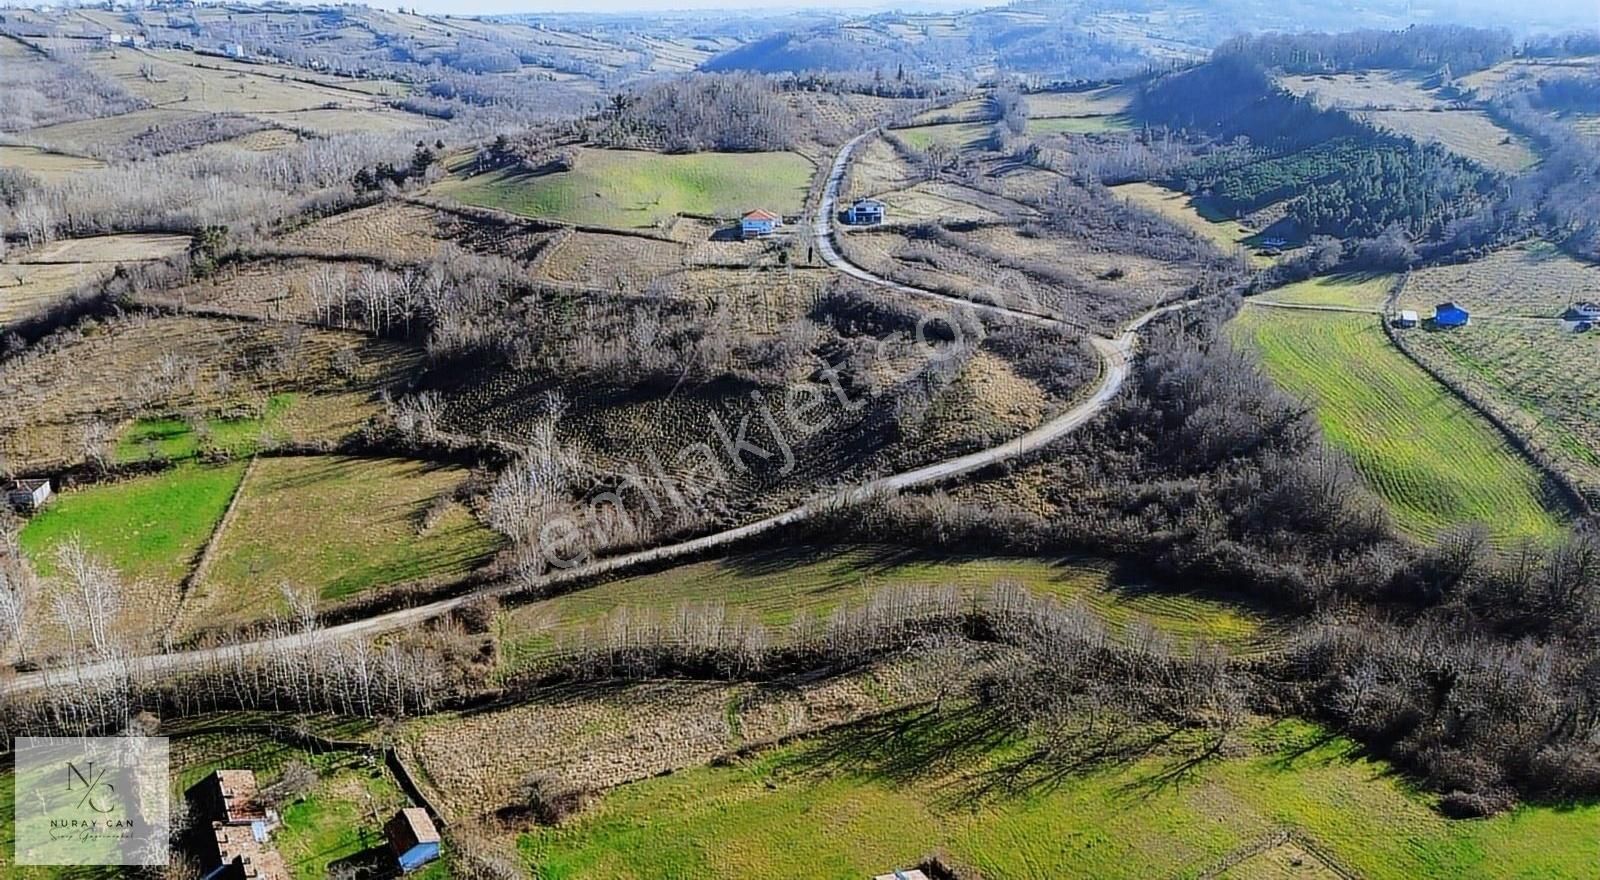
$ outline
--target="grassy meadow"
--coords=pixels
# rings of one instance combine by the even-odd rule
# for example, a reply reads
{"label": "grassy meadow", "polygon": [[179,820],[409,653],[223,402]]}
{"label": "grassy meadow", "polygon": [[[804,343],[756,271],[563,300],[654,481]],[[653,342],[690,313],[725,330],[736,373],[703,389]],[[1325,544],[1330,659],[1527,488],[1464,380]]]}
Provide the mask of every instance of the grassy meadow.
{"label": "grassy meadow", "polygon": [[616,228],[652,227],[682,213],[733,218],[758,207],[787,215],[800,212],[815,168],[804,157],[788,152],[663,154],[621,150],[579,149],[574,169],[558,173],[534,175],[504,170],[443,182],[434,191],[466,204],[580,225]]}
{"label": "grassy meadow", "polygon": [[462,575],[484,562],[499,546],[499,539],[451,497],[467,474],[458,468],[405,460],[320,456],[258,459],[243,487],[234,517],[218,542],[216,561],[201,580],[185,614],[196,626],[255,619],[283,605],[278,586],[285,583],[313,590],[321,599],[334,600],[376,588],[429,577],[447,578]]}
{"label": "grassy meadow", "polygon": [[994,135],[994,123],[987,121],[945,123],[894,129],[893,134],[901,138],[914,149],[925,150],[937,143],[960,150],[985,148]]}
{"label": "grassy meadow", "polygon": [[1377,311],[1381,310],[1393,285],[1396,276],[1376,273],[1357,273],[1345,275],[1320,276],[1267,291],[1259,295],[1265,301],[1302,305],[1328,306]]}
{"label": "grassy meadow", "polygon": [[1133,126],[1133,120],[1124,114],[1109,115],[1079,116],[1071,117],[1030,117],[1027,123],[1026,133],[1030,135],[1061,134],[1090,134],[1130,130]]}
{"label": "grassy meadow", "polygon": [[655,573],[615,579],[569,594],[507,610],[501,625],[501,643],[511,669],[536,662],[565,639],[618,610],[665,612],[677,607],[713,603],[781,631],[800,614],[823,614],[843,604],[859,602],[876,591],[897,586],[955,586],[971,594],[1005,583],[1016,583],[1034,592],[1082,603],[1115,628],[1144,621],[1180,643],[1211,640],[1241,651],[1255,650],[1265,637],[1263,619],[1246,606],[1193,595],[1158,591],[1135,576],[1119,573],[1107,562],[1091,559],[1044,560],[1016,558],[930,557],[892,548],[860,547],[802,547],[689,564]]}
{"label": "grassy meadow", "polygon": [[[1116,185],[1111,191],[1137,206],[1157,214],[1209,240],[1223,253],[1232,253],[1239,248],[1251,249],[1257,232],[1246,227],[1237,221],[1213,215],[1188,195],[1146,182]],[[1271,257],[1251,252],[1250,261],[1258,267],[1270,266],[1275,260]]]}
{"label": "grassy meadow", "polygon": [[232,457],[240,457],[254,453],[264,437],[273,438],[275,426],[296,401],[296,394],[282,393],[269,397],[262,413],[256,416],[227,417],[203,419],[197,423],[174,417],[141,418],[125,429],[117,441],[114,458],[121,463],[155,459],[175,461],[197,458],[202,452],[216,450]]}
{"label": "grassy meadow", "polygon": [[217,466],[185,464],[168,471],[68,490],[26,523],[20,535],[23,549],[46,576],[54,572],[55,549],[77,537],[87,551],[103,559],[128,579],[147,579],[170,585],[179,583],[212,533],[239,484],[246,465],[241,462]]}
{"label": "grassy meadow", "polygon": [[1404,136],[1421,143],[1437,142],[1453,153],[1493,170],[1510,173],[1521,172],[1538,161],[1538,156],[1525,139],[1500,126],[1484,112],[1473,110],[1432,111],[1412,110],[1379,110],[1359,113],[1362,119],[1373,126]]}
{"label": "grassy meadow", "polygon": [[1392,346],[1373,316],[1303,312],[1248,306],[1231,325],[1236,337],[1257,351],[1268,374],[1284,389],[1311,402],[1326,436],[1334,446],[1348,453],[1376,492],[1387,501],[1401,529],[1427,539],[1450,525],[1466,522],[1485,522],[1497,539],[1550,538],[1562,532],[1562,516],[1546,506],[1547,488],[1540,473],[1489,424]]}
{"label": "grassy meadow", "polygon": [[1438,815],[1429,797],[1412,791],[1383,763],[1363,758],[1353,744],[1309,724],[1285,721],[1254,727],[1224,756],[1192,764],[1169,747],[1157,747],[1129,759],[1052,758],[976,713],[952,709],[932,714],[915,712],[876,719],[741,760],[637,782],[612,791],[591,811],[559,829],[534,831],[522,837],[521,850],[540,880],[680,878],[860,878],[914,865],[935,850],[992,880],[1053,877],[1131,878],[1200,876],[1243,856],[1223,877],[1361,877],[1377,880],[1591,877],[1600,855],[1600,806],[1525,807],[1489,820],[1449,822]]}

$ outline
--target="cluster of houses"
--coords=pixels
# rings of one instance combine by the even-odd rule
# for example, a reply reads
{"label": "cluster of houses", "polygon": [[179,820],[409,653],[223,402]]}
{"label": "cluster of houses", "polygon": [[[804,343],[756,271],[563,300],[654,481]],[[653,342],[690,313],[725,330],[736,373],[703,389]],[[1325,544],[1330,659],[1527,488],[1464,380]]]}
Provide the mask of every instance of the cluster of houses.
{"label": "cluster of houses", "polygon": [[[278,814],[265,805],[253,770],[221,769],[200,781],[186,793],[197,816],[210,822],[210,828],[201,838],[202,880],[289,880],[292,876],[281,854],[272,846],[271,835],[280,822]],[[387,848],[400,874],[410,873],[440,857],[441,836],[426,810],[410,806],[397,812],[384,826]]]}
{"label": "cluster of houses", "polygon": [[[767,238],[776,234],[784,225],[784,217],[769,211],[758,208],[743,215],[740,224],[741,237],[746,240]],[[846,224],[863,226],[878,225],[884,223],[886,207],[882,201],[869,198],[863,198],[855,201],[844,214]]]}

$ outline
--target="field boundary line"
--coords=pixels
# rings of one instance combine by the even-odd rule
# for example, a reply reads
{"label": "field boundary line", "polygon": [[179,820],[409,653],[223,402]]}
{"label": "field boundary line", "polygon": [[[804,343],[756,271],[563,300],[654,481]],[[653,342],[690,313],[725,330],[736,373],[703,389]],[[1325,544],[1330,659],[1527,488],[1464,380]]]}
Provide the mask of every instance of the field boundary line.
{"label": "field boundary line", "polygon": [[252,454],[241,474],[222,516],[218,519],[189,572],[180,582],[177,602],[163,634],[163,642],[168,642],[184,612],[187,599],[209,569],[222,536],[234,518],[247,482],[252,475],[258,458]]}

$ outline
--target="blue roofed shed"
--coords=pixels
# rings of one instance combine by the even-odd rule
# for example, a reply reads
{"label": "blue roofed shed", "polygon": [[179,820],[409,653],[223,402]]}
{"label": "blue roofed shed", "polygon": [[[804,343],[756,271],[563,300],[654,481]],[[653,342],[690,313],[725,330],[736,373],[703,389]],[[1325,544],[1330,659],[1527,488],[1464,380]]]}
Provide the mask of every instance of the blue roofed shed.
{"label": "blue roofed shed", "polygon": [[1470,313],[1453,302],[1440,303],[1436,308],[1434,319],[1435,325],[1439,327],[1456,327],[1465,326],[1470,323]]}
{"label": "blue roofed shed", "polygon": [[385,826],[386,837],[403,873],[409,873],[438,858],[440,854],[440,836],[433,822],[424,809],[411,806],[400,811]]}

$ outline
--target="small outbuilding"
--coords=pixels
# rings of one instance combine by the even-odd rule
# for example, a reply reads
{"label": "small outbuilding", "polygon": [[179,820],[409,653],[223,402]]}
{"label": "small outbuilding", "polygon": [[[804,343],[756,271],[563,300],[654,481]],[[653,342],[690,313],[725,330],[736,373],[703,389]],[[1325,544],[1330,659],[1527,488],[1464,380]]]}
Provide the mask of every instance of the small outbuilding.
{"label": "small outbuilding", "polygon": [[1578,322],[1591,322],[1600,321],[1600,303],[1580,301],[1569,307],[1563,316],[1566,320]]}
{"label": "small outbuilding", "polygon": [[48,479],[25,479],[14,481],[6,490],[6,499],[11,507],[20,512],[33,512],[48,503],[53,496],[52,486]]}
{"label": "small outbuilding", "polygon": [[440,854],[440,834],[426,811],[421,808],[411,807],[400,810],[385,826],[385,835],[403,873],[409,873],[438,858]]}
{"label": "small outbuilding", "polygon": [[1401,328],[1412,328],[1417,327],[1420,322],[1418,313],[1414,310],[1401,310],[1394,322],[1395,326]]}
{"label": "small outbuilding", "polygon": [[1470,324],[1470,312],[1451,301],[1439,304],[1436,308],[1434,318],[1435,327],[1447,328],[1462,327]]}
{"label": "small outbuilding", "polygon": [[225,43],[222,48],[223,54],[232,59],[243,59],[246,55],[246,49],[239,43]]}
{"label": "small outbuilding", "polygon": [[896,870],[890,873],[876,876],[873,880],[930,880],[925,873],[919,869]]}
{"label": "small outbuilding", "polygon": [[886,205],[877,199],[863,198],[855,201],[846,213],[846,222],[851,225],[878,225],[884,223]]}
{"label": "small outbuilding", "polygon": [[763,209],[756,209],[744,215],[741,220],[741,234],[744,239],[760,238],[770,236],[782,225],[782,217]]}

